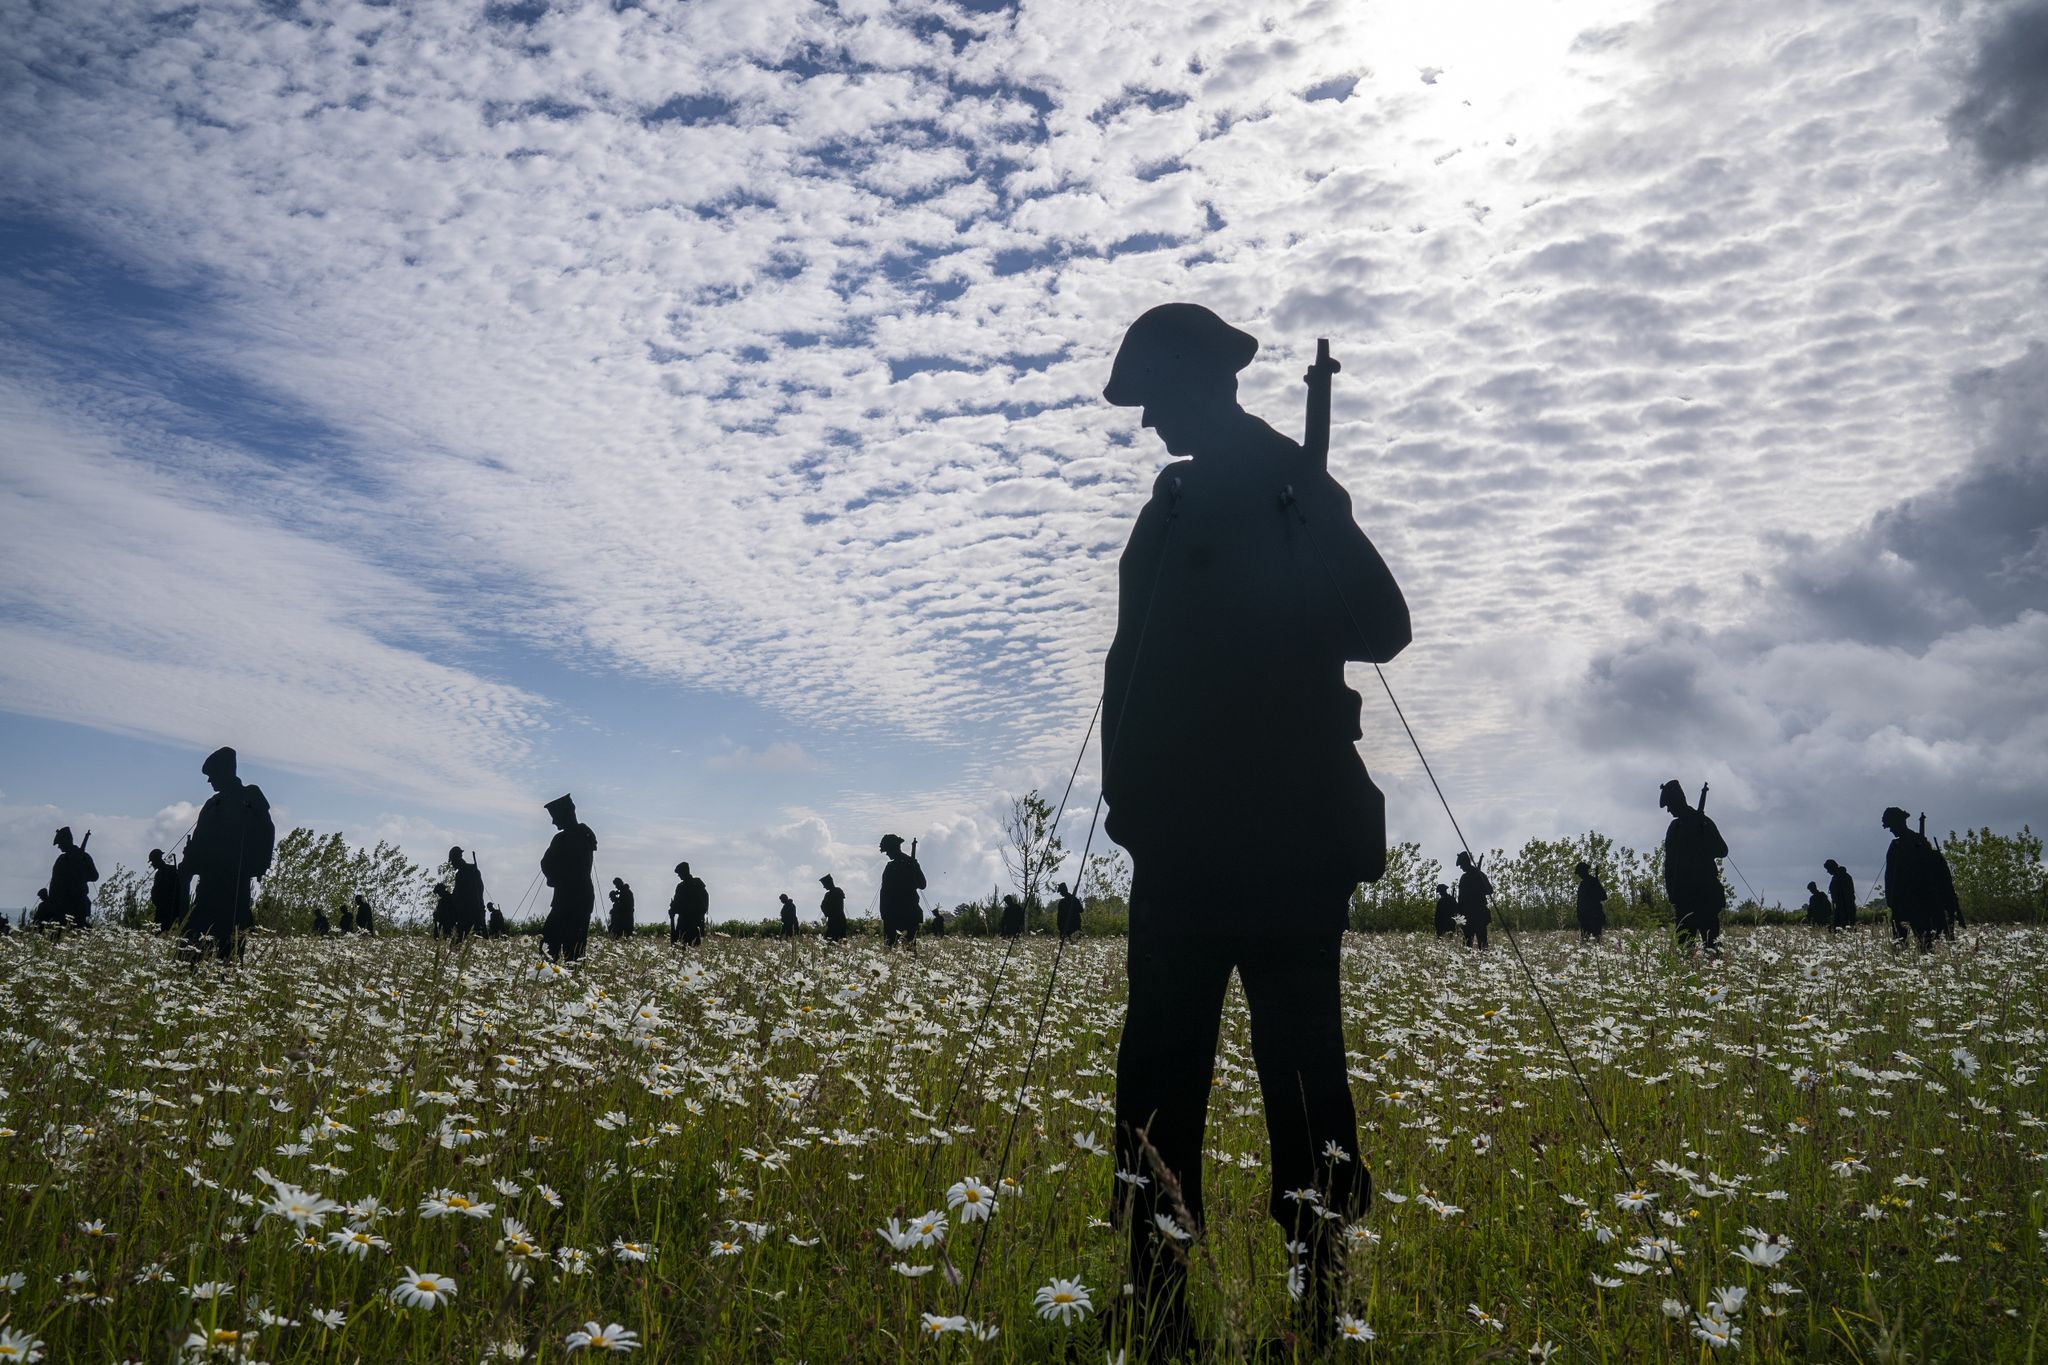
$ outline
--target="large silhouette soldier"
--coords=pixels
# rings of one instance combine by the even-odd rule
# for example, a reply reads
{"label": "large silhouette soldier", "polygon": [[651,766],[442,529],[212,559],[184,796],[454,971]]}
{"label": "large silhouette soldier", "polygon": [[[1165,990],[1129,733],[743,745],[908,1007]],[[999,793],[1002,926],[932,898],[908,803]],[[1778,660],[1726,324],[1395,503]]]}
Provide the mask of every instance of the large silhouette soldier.
{"label": "large silhouette soldier", "polygon": [[880,841],[878,850],[887,855],[879,895],[879,910],[884,932],[885,946],[894,947],[900,937],[913,947],[922,919],[918,893],[927,887],[926,878],[913,854],[904,852],[901,836],[887,834]]}
{"label": "large silhouette soldier", "polygon": [[1083,911],[1083,903],[1064,881],[1057,884],[1059,896],[1056,906],[1056,925],[1060,943],[1066,943],[1079,933]]}
{"label": "large silhouette soldier", "polygon": [[1492,883],[1468,851],[1460,850],[1455,863],[1461,870],[1458,885],[1458,912],[1463,918],[1463,941],[1466,947],[1488,948],[1490,923],[1492,918],[1491,901],[1495,890]]}
{"label": "large silhouette soldier", "polygon": [[58,828],[54,833],[52,843],[59,851],[53,863],[47,887],[47,898],[38,908],[36,923],[71,924],[81,929],[89,927],[91,910],[91,884],[99,880],[97,867],[89,853],[74,841],[71,829],[67,826]]}
{"label": "large silhouette soldier", "polygon": [[160,934],[170,933],[183,918],[188,908],[186,900],[186,882],[175,860],[168,858],[161,849],[153,849],[149,856],[149,864],[154,869],[150,895],[156,930]]}
{"label": "large silhouette soldier", "polygon": [[1948,932],[1958,915],[1958,901],[1945,857],[1922,834],[1910,826],[1908,812],[1895,806],[1884,810],[1880,823],[1894,836],[1886,855],[1884,891],[1892,912],[1895,938],[1903,939],[1910,931],[1922,952],[1930,949],[1935,934]]}
{"label": "large silhouette soldier", "polygon": [[824,937],[829,941],[842,941],[850,934],[845,909],[845,891],[836,885],[832,876],[827,874],[820,877],[820,883],[826,890],[819,907],[824,920]]}
{"label": "large silhouette soldier", "polygon": [[1831,874],[1829,894],[1833,909],[1830,927],[1831,931],[1854,927],[1857,922],[1857,903],[1854,879],[1846,868],[1832,858],[1825,861],[1823,868]]}
{"label": "large silhouette soldier", "polygon": [[610,908],[608,931],[613,938],[629,938],[633,932],[635,909],[635,898],[630,886],[620,878],[614,877],[608,897]]}
{"label": "large silhouette soldier", "polygon": [[671,928],[671,941],[692,945],[701,944],[704,935],[709,911],[708,887],[705,882],[693,874],[688,861],[677,863],[674,870],[679,880],[670,902]]}
{"label": "large silhouette soldier", "polygon": [[553,891],[550,909],[543,923],[542,945],[551,960],[576,960],[583,956],[596,895],[592,874],[597,839],[588,826],[577,821],[572,795],[566,794],[544,806],[557,830],[541,861],[541,873]]}
{"label": "large silhouette soldier", "polygon": [[451,847],[448,858],[454,869],[452,886],[453,898],[453,930],[456,938],[463,939],[472,933],[483,936],[488,928],[485,887],[478,862],[465,860],[461,847]]}
{"label": "large silhouette soldier", "polygon": [[1458,900],[1447,883],[1436,883],[1435,888],[1436,898],[1434,907],[1433,924],[1435,935],[1440,938],[1453,936],[1457,931]]}
{"label": "large silhouette soldier", "polygon": [[[1104,394],[1110,404],[1136,408],[1175,459],[1157,477],[1121,559],[1118,625],[1106,664],[1103,716],[1107,833],[1133,857],[1128,946],[1128,1015],[1117,1062],[1117,1165],[1144,1183],[1118,1183],[1116,1212],[1130,1238],[1137,1318],[1157,1325],[1167,1355],[1188,1342],[1184,1259],[1169,1243],[1175,1232],[1200,1235],[1203,1213],[1201,1148],[1222,1006],[1233,969],[1245,990],[1271,1148],[1271,1214],[1305,1249],[1304,1321],[1320,1339],[1330,1335],[1334,1229],[1369,1200],[1346,1070],[1338,974],[1350,892],[1385,870],[1384,804],[1357,754],[1360,698],[1345,685],[1345,662],[1391,660],[1411,639],[1407,606],[1390,572],[1351,516],[1349,495],[1326,471],[1330,362],[1310,370],[1311,428],[1306,449],[1238,406],[1235,375],[1251,361],[1258,342],[1197,305],[1169,304],[1149,311],[1128,328]],[[1285,849],[1284,858],[1218,856],[1238,848]]]}
{"label": "large silhouette soldier", "polygon": [[224,746],[207,757],[201,769],[215,793],[202,806],[179,871],[199,884],[191,896],[184,936],[186,943],[195,946],[210,936],[219,959],[224,962],[238,954],[240,933],[254,924],[251,882],[268,871],[274,851],[275,831],[267,798],[256,785],[243,783],[237,774],[235,750]]}
{"label": "large silhouette soldier", "polygon": [[1605,903],[1608,893],[1588,862],[1580,861],[1575,866],[1577,881],[1575,912],[1582,940],[1599,940],[1606,925]]}
{"label": "large silhouette soldier", "polygon": [[1660,807],[1669,811],[1672,817],[1665,836],[1663,872],[1667,893],[1672,904],[1681,945],[1690,945],[1696,936],[1708,950],[1716,950],[1721,932],[1721,915],[1726,903],[1726,892],[1719,874],[1718,860],[1728,855],[1728,848],[1713,820],[1687,802],[1683,786],[1674,779],[1660,787]]}

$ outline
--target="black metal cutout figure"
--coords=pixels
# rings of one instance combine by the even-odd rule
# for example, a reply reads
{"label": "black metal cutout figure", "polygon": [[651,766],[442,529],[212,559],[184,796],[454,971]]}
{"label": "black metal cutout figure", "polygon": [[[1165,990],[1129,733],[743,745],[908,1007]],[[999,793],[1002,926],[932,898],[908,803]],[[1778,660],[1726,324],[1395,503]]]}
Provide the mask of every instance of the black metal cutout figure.
{"label": "black metal cutout figure", "polygon": [[1056,925],[1059,942],[1065,944],[1079,934],[1084,906],[1080,899],[1065,882],[1058,882],[1056,888],[1060,894],[1056,906]]}
{"label": "black metal cutout figure", "polygon": [[886,947],[893,948],[900,939],[913,949],[922,919],[918,893],[927,887],[926,877],[915,857],[915,842],[907,853],[899,836],[887,833],[879,842],[879,849],[886,857],[879,894],[879,908]]}
{"label": "black metal cutout figure", "polygon": [[[1331,1334],[1335,1228],[1369,1201],[1344,1053],[1338,964],[1352,890],[1385,870],[1384,802],[1358,755],[1360,698],[1345,684],[1346,661],[1389,661],[1410,642],[1409,611],[1393,576],[1352,517],[1349,495],[1327,471],[1331,362],[1325,350],[1311,370],[1308,442],[1299,445],[1238,406],[1235,375],[1251,361],[1258,343],[1202,307],[1178,302],[1148,311],[1127,330],[1103,396],[1113,405],[1135,407],[1175,459],[1158,476],[1121,559],[1118,624],[1106,665],[1102,716],[1107,833],[1132,856],[1127,1017],[1118,1059],[1115,1109],[1118,1167],[1146,1183],[1117,1186],[1115,1213],[1130,1237],[1136,1315],[1157,1325],[1155,1345],[1170,1355],[1187,1344],[1186,1261],[1159,1220],[1181,1210],[1202,1230],[1202,1141],[1223,998],[1233,969],[1245,990],[1271,1145],[1271,1214],[1304,1249],[1303,1321],[1320,1341]],[[1218,859],[1219,849],[1287,847],[1286,859]]]}
{"label": "black metal cutout figure", "polygon": [[1458,931],[1457,917],[1458,913],[1458,901],[1448,884],[1438,882],[1435,886],[1436,899],[1434,907],[1433,924],[1435,935],[1440,938],[1455,936]]}
{"label": "black metal cutout figure", "polygon": [[472,858],[466,861],[463,848],[451,847],[448,858],[454,870],[452,886],[453,900],[453,936],[461,941],[473,933],[482,936],[488,927],[484,884],[478,863]]}
{"label": "black metal cutout figure", "polygon": [[1807,886],[1809,894],[1805,908],[1805,925],[1814,928],[1831,928],[1833,907],[1828,895],[1820,889],[1816,881],[1808,881]]}
{"label": "black metal cutout figure", "polygon": [[845,891],[835,885],[833,877],[828,873],[818,879],[825,892],[819,905],[824,922],[824,938],[828,941],[842,941],[848,937],[850,932],[845,910]]}
{"label": "black metal cutout figure", "polygon": [[1702,808],[1696,808],[1687,802],[1683,786],[1674,779],[1660,787],[1660,807],[1672,813],[1664,841],[1663,878],[1673,909],[1680,946],[1689,948],[1697,940],[1708,951],[1718,951],[1722,915],[1727,897],[1717,862],[1730,851],[1712,819],[1702,809],[1707,788],[1702,788]]}
{"label": "black metal cutout figure", "polygon": [[1461,870],[1458,887],[1458,911],[1463,920],[1463,940],[1465,947],[1489,948],[1489,932],[1492,915],[1490,902],[1494,892],[1493,884],[1468,851],[1460,850],[1455,863]]}
{"label": "black metal cutout figure", "polygon": [[1005,939],[1016,939],[1024,933],[1026,925],[1026,907],[1013,893],[1002,896],[998,930],[999,936]]}
{"label": "black metal cutout figure", "polygon": [[1605,903],[1608,893],[1587,861],[1579,861],[1575,867],[1577,881],[1575,912],[1582,940],[1599,941],[1606,926]]}
{"label": "black metal cutout figure", "polygon": [[702,943],[708,919],[709,907],[708,888],[703,880],[694,876],[688,861],[677,863],[674,870],[679,880],[670,901],[671,942],[692,946]]}
{"label": "black metal cutout figure", "polygon": [[1922,953],[1930,949],[1936,934],[1953,935],[1953,925],[1959,917],[1958,900],[1946,859],[1921,832],[1913,829],[1907,811],[1895,806],[1886,808],[1881,817],[1882,826],[1894,835],[1886,856],[1884,884],[1885,897],[1891,908],[1895,939],[1904,940],[1910,932]]}
{"label": "black metal cutout figure", "polygon": [[780,935],[785,938],[794,938],[798,936],[799,930],[798,910],[794,902],[787,893],[781,893],[779,899],[779,907]]}
{"label": "black metal cutout figure", "polygon": [[1830,932],[1853,928],[1857,925],[1857,901],[1854,879],[1845,867],[1831,857],[1824,864],[1824,869],[1830,873],[1829,895],[1832,906]]}
{"label": "black metal cutout figure", "polygon": [[630,938],[634,928],[635,898],[630,886],[620,878],[614,876],[608,898],[610,907],[608,933],[613,938]]}
{"label": "black metal cutout figure", "polygon": [[544,805],[557,831],[541,861],[541,872],[553,892],[550,909],[543,924],[542,945],[551,960],[576,961],[584,955],[596,893],[592,875],[597,840],[592,830],[577,819],[572,795],[567,794]]}
{"label": "black metal cutout figure", "polygon": [[156,932],[161,935],[174,932],[190,907],[186,899],[187,884],[175,860],[169,857],[160,849],[151,849],[148,862],[153,871],[150,896]]}
{"label": "black metal cutout figure", "polygon": [[242,933],[254,924],[252,881],[268,872],[274,852],[275,831],[267,798],[256,785],[243,783],[238,776],[235,750],[224,746],[208,756],[201,768],[215,792],[202,806],[179,870],[199,882],[186,919],[184,941],[199,956],[203,956],[202,941],[210,938],[220,962],[240,956]]}
{"label": "black metal cutout figure", "polygon": [[86,847],[90,839],[89,831],[85,843],[75,843],[71,829],[67,826],[55,830],[52,843],[59,851],[53,863],[46,890],[47,898],[38,906],[36,920],[37,924],[52,923],[84,929],[90,927],[91,905],[91,884],[99,880],[100,874]]}

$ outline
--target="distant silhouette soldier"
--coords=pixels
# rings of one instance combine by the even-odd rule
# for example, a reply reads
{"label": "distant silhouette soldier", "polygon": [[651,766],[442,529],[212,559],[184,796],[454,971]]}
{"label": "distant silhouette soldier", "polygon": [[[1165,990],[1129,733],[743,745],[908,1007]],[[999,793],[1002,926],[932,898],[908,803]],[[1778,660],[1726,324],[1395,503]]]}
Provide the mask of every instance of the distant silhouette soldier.
{"label": "distant silhouette soldier", "polygon": [[175,861],[166,857],[162,849],[151,849],[148,861],[153,871],[150,895],[155,931],[160,935],[172,933],[183,918],[187,908],[185,897],[186,884]]}
{"label": "distant silhouette soldier", "polygon": [[929,918],[924,924],[923,932],[931,938],[944,938],[948,932],[945,917],[935,905]]}
{"label": "distant silhouette soldier", "polygon": [[453,887],[445,880],[436,884],[432,889],[434,904],[431,916],[434,937],[438,940],[448,940],[454,937],[456,920],[455,903]]}
{"label": "distant silhouette soldier", "polygon": [[460,846],[449,849],[449,861],[454,866],[453,889],[453,928],[456,939],[465,939],[472,933],[482,936],[488,927],[484,884],[478,863],[472,859],[466,861]]}
{"label": "distant silhouette soldier", "polygon": [[1924,836],[1910,825],[1908,813],[1899,807],[1888,807],[1881,817],[1882,826],[1894,835],[1887,851],[1884,882],[1885,895],[1892,911],[1895,939],[1903,939],[1910,932],[1922,952],[1931,948],[1934,937],[1950,925],[1956,914],[1956,895],[1946,859]]}
{"label": "distant silhouette soldier", "polygon": [[850,932],[845,910],[845,891],[835,885],[832,875],[826,874],[819,879],[825,891],[819,907],[824,921],[824,938],[828,941],[842,941],[848,937]]}
{"label": "distant silhouette soldier", "polygon": [[84,846],[74,842],[71,829],[67,826],[55,830],[52,843],[59,851],[53,863],[47,886],[47,900],[38,908],[37,923],[69,924],[81,929],[89,927],[91,911],[91,884],[100,878],[96,865]]}
{"label": "distant silhouette soldier", "polygon": [[1579,861],[1575,867],[1577,880],[1575,911],[1582,940],[1599,941],[1606,926],[1606,913],[1604,907],[1608,893],[1587,861]]}
{"label": "distant silhouette soldier", "polygon": [[1458,911],[1458,901],[1448,884],[1438,883],[1435,887],[1436,896],[1433,925],[1436,936],[1440,938],[1454,936],[1458,931],[1457,917]]}
{"label": "distant silhouette soldier", "polygon": [[780,935],[785,938],[794,938],[798,936],[799,930],[798,910],[794,902],[787,893],[781,893],[779,900]]}
{"label": "distant silhouette soldier", "polygon": [[633,934],[635,910],[634,894],[629,885],[616,876],[612,881],[612,888],[608,894],[610,909],[608,931],[612,938],[629,938]]}
{"label": "distant silhouette soldier", "polygon": [[1854,880],[1846,868],[1833,859],[1827,859],[1823,868],[1831,874],[1829,894],[1832,905],[1831,932],[1855,927],[1857,923],[1857,898]]}
{"label": "distant silhouette soldier", "polygon": [[1458,887],[1458,911],[1463,917],[1463,941],[1465,946],[1486,949],[1489,945],[1489,931],[1492,915],[1490,902],[1494,892],[1493,885],[1468,852],[1460,851],[1455,862],[1461,870]]}
{"label": "distant silhouette soldier", "polygon": [[313,912],[312,927],[313,933],[317,936],[326,937],[332,933],[333,927],[324,912],[324,908],[316,905]]}
{"label": "distant silhouette soldier", "polygon": [[677,863],[674,869],[679,881],[671,899],[672,940],[692,946],[702,943],[708,919],[709,901],[707,885],[692,873],[688,861]]}
{"label": "distant silhouette soldier", "polygon": [[345,907],[338,925],[338,931],[343,936],[351,936],[355,931],[355,915],[353,903]]}
{"label": "distant silhouette soldier", "polygon": [[1056,924],[1059,940],[1063,945],[1079,934],[1084,906],[1080,899],[1064,881],[1057,884],[1059,898],[1056,904]]}
{"label": "distant silhouette soldier", "polygon": [[1806,905],[1805,923],[1810,927],[1823,928],[1831,928],[1832,914],[1832,904],[1827,894],[1822,891],[1816,882],[1810,881],[1807,885],[1810,894]]}
{"label": "distant silhouette soldier", "polygon": [[886,947],[894,948],[900,938],[912,948],[923,918],[918,893],[927,887],[926,878],[913,853],[905,853],[901,836],[887,834],[880,840],[879,849],[886,857],[879,894],[879,907]]}
{"label": "distant silhouette soldier", "polygon": [[1673,907],[1680,945],[1688,947],[1697,939],[1710,951],[1717,951],[1726,896],[1717,861],[1729,851],[1713,820],[1687,802],[1683,787],[1674,779],[1660,787],[1660,806],[1673,815],[1665,836],[1663,872],[1667,894]]}
{"label": "distant silhouette soldier", "polygon": [[1002,897],[998,932],[1001,937],[1007,939],[1015,939],[1024,933],[1026,922],[1026,908],[1015,895],[1006,895]]}
{"label": "distant silhouette soldier", "polygon": [[358,894],[354,899],[357,915],[357,925],[361,932],[374,936],[375,932],[375,915],[371,904],[364,895]]}
{"label": "distant silhouette soldier", "polygon": [[241,934],[254,923],[251,881],[267,873],[274,853],[275,831],[267,798],[256,785],[243,783],[238,777],[235,750],[224,746],[208,756],[201,769],[215,792],[203,805],[179,866],[182,874],[198,880],[185,923],[184,940],[189,950],[203,957],[203,941],[210,939],[220,962],[239,956]]}
{"label": "distant silhouette soldier", "polygon": [[[1107,833],[1132,856],[1127,1019],[1117,1062],[1116,1163],[1150,1183],[1116,1190],[1115,1213],[1130,1238],[1136,1318],[1156,1324],[1165,1355],[1187,1345],[1186,1259],[1170,1250],[1156,1215],[1173,1216],[1168,1184],[1201,1231],[1203,1136],[1222,1007],[1233,969],[1244,987],[1271,1148],[1271,1216],[1307,1248],[1302,1320],[1320,1341],[1331,1334],[1335,1228],[1369,1201],[1344,1053],[1339,957],[1352,890],[1385,870],[1384,801],[1359,759],[1360,698],[1345,685],[1345,661],[1389,661],[1410,642],[1408,608],[1390,572],[1352,518],[1348,493],[1327,473],[1329,381],[1337,366],[1324,355],[1309,373],[1311,411],[1306,449],[1238,406],[1235,375],[1251,361],[1258,342],[1198,305],[1168,304],[1145,313],[1127,330],[1103,396],[1114,406],[1136,407],[1175,459],[1158,476],[1121,559],[1118,623],[1106,664],[1102,717]],[[1286,858],[1219,858],[1219,851],[1242,847],[1287,848]],[[1328,1219],[1287,1191],[1314,1190]]]}
{"label": "distant silhouette soldier", "polygon": [[577,819],[572,795],[566,794],[545,805],[557,831],[541,861],[541,873],[553,892],[550,909],[543,924],[542,946],[550,959],[574,961],[583,957],[596,896],[592,872],[597,841],[594,833]]}
{"label": "distant silhouette soldier", "polygon": [[486,905],[486,933],[489,938],[499,938],[510,934],[509,926],[500,906],[493,902]]}

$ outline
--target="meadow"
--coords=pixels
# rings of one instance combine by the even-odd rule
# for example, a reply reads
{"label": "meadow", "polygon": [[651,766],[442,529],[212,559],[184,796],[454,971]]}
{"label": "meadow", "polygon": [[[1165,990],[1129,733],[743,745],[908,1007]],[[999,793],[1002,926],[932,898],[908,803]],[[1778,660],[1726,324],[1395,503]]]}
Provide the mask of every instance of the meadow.
{"label": "meadow", "polygon": [[[1054,944],[955,938],[892,954],[875,944],[723,938],[686,953],[653,938],[600,941],[573,971],[539,965],[526,937],[447,947],[416,933],[347,940],[257,936],[240,968],[184,968],[164,941],[112,926],[69,937],[0,939],[0,1360],[549,1361],[589,1357],[770,1362],[1115,1360],[1104,1312],[1122,1293],[1109,1110],[1122,999],[1122,943],[1086,938],[1064,951],[1043,1018]],[[1505,942],[1477,954],[1421,934],[1351,935],[1346,1024],[1374,1206],[1348,1230],[1347,1329],[1329,1355],[1352,1360],[2033,1360],[2048,1307],[2048,1087],[2041,1070],[2048,931],[1996,925],[1924,957],[1895,951],[1883,929],[1832,937],[1786,927],[1733,930],[1719,962],[1681,959],[1661,932],[1523,935],[1522,948],[1631,1171],[1624,1176]],[[1191,1249],[1197,1310],[1214,1358],[1320,1359],[1290,1332],[1287,1250],[1267,1217],[1261,1104],[1235,992],[1215,1070],[1208,1228]]]}

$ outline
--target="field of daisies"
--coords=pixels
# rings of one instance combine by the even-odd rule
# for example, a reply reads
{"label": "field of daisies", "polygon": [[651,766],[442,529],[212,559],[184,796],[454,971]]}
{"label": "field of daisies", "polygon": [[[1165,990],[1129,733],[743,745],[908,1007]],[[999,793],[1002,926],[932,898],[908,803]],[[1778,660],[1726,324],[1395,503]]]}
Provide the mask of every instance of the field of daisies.
{"label": "field of daisies", "polygon": [[[189,969],[147,934],[110,928],[77,937],[0,939],[0,1360],[549,1361],[598,1357],[767,1362],[1116,1359],[1124,1272],[1108,1214],[1116,1188],[1109,1115],[1122,995],[1122,943],[1089,939],[1067,949],[1047,996],[1053,945],[955,938],[893,955],[874,945],[714,938],[699,951],[599,940],[574,971],[538,967],[528,938],[443,947],[424,937],[257,939],[239,969]],[[1660,934],[1524,935],[1526,958],[1584,1075],[1583,1093],[1505,943],[1478,954],[1420,935],[1354,936],[1347,949],[1348,1047],[1376,1201],[1345,1233],[1350,1282],[1329,1355],[1358,1360],[2032,1360],[2048,1313],[2048,1086],[2042,1075],[2048,932],[1998,926],[1919,957],[1871,930],[1834,939],[1787,927],[1732,932],[1721,961],[1682,960]],[[1209,1224],[1187,1248],[1210,1358],[1317,1359],[1290,1310],[1290,1254],[1267,1217],[1263,1122],[1239,999],[1218,1050],[1210,1131]]]}

